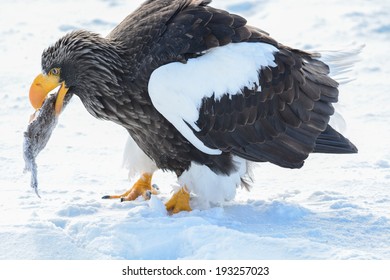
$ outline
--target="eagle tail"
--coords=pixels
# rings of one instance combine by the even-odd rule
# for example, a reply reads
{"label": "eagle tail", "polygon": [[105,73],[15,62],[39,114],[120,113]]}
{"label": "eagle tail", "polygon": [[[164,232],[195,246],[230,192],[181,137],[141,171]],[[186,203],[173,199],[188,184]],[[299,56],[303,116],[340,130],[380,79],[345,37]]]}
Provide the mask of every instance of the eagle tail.
{"label": "eagle tail", "polygon": [[322,132],[317,139],[315,147],[313,153],[325,153],[340,154],[344,154],[357,153],[358,151],[357,147],[341,134],[335,130],[329,125],[328,125],[325,131]]}

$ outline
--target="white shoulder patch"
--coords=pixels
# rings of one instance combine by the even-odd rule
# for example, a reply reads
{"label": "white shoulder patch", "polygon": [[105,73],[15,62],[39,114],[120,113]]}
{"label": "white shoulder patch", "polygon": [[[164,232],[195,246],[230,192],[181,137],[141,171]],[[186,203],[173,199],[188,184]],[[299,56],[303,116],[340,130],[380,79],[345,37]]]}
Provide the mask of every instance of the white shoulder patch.
{"label": "white shoulder patch", "polygon": [[278,51],[277,47],[264,43],[238,43],[215,48],[210,50],[204,55],[200,57],[191,59],[185,64],[177,62],[168,64],[158,68],[152,73],[148,87],[150,97],[155,108],[190,142],[198,149],[202,152],[213,155],[221,154],[220,150],[212,149],[205,146],[204,143],[197,138],[187,123],[196,131],[200,131],[195,122],[199,119],[199,110],[202,103],[202,99],[206,97],[210,98],[214,95],[217,100],[226,94],[233,95],[242,94],[241,90],[245,87],[253,88],[255,84],[259,85],[258,73],[260,69],[268,66],[275,67],[274,57],[274,53]]}

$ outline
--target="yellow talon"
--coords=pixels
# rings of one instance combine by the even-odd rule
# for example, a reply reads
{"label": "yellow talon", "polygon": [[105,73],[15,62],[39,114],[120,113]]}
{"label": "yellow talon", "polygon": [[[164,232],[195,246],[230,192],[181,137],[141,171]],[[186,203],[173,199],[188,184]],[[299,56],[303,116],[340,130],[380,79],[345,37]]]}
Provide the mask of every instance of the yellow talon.
{"label": "yellow talon", "polygon": [[152,178],[153,173],[144,173],[140,178],[133,186],[131,189],[124,193],[120,195],[108,195],[101,198],[106,199],[121,199],[121,201],[131,201],[136,199],[140,196],[143,196],[145,200],[151,199],[150,198],[150,194],[157,194],[157,191],[153,188],[151,184]]}
{"label": "yellow talon", "polygon": [[167,211],[173,214],[180,213],[178,212],[185,211],[192,211],[191,207],[190,206],[190,194],[187,190],[186,187],[182,187],[179,191],[175,193],[169,201],[165,204]]}

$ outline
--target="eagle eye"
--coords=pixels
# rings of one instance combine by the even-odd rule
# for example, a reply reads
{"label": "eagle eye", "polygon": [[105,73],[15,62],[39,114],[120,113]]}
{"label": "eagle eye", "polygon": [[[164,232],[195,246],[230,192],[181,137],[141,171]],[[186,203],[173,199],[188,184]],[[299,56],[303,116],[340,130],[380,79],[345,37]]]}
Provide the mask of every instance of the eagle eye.
{"label": "eagle eye", "polygon": [[49,75],[59,76],[60,74],[60,68],[53,68],[49,71]]}

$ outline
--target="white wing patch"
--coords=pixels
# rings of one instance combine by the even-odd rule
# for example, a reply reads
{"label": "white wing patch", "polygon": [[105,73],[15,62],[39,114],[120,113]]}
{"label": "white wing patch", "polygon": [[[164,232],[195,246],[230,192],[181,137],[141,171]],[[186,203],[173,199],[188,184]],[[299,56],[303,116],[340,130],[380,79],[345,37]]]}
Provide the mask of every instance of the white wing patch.
{"label": "white wing patch", "polygon": [[216,100],[220,99],[223,95],[227,94],[231,95],[242,94],[241,90],[245,87],[253,88],[255,84],[259,85],[258,73],[261,68],[270,67],[275,67],[274,57],[274,53],[278,51],[277,47],[264,43],[237,43],[215,48],[210,50],[204,55],[200,57],[191,59],[185,64],[177,62],[168,64],[158,68],[152,73],[148,87],[150,97],[155,108],[191,143],[198,149],[206,154],[215,155],[221,154],[220,150],[210,148],[205,146],[204,143],[197,138],[187,123],[196,131],[200,130],[196,123],[199,118],[199,111],[203,98],[210,98],[214,95]]}

